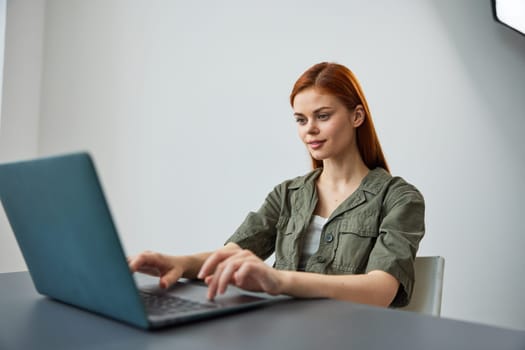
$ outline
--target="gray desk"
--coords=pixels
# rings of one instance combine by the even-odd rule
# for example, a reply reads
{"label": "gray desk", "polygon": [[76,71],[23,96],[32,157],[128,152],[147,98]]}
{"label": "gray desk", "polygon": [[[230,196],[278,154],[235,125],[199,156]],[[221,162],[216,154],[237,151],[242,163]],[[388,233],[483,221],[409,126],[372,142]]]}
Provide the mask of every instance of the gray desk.
{"label": "gray desk", "polygon": [[468,349],[483,350],[525,349],[525,332],[504,329],[446,319],[440,319],[401,311],[384,309],[330,300],[293,300],[262,308],[198,323],[152,332],[143,331],[60,303],[38,295],[34,288],[27,272],[0,274],[0,350],[17,349],[175,349],[189,350],[194,349],[241,349],[245,350],[270,349],[298,349],[302,350],[311,349]]}

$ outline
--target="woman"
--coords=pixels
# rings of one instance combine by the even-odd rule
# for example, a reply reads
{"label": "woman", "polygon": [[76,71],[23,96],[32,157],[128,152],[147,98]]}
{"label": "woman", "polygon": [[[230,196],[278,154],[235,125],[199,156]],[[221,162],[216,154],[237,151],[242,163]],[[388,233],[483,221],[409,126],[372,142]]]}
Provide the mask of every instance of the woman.
{"label": "woman", "polygon": [[[409,302],[414,282],[413,262],[420,241],[424,234],[424,199],[417,189],[400,178],[391,176],[374,128],[367,103],[357,79],[347,67],[333,63],[319,63],[307,70],[297,81],[292,91],[290,98],[300,137],[311,155],[313,172],[279,184],[267,197],[259,211],[250,213],[235,233],[230,237],[225,246],[215,251],[187,256],[170,256],[152,252],[145,252],[129,260],[131,270],[160,276],[160,287],[167,288],[181,277],[204,279],[208,286],[208,296],[211,300],[218,294],[224,293],[229,283],[247,290],[301,297],[325,297],[383,306],[404,306]],[[263,261],[275,252],[275,261],[273,269]]]}

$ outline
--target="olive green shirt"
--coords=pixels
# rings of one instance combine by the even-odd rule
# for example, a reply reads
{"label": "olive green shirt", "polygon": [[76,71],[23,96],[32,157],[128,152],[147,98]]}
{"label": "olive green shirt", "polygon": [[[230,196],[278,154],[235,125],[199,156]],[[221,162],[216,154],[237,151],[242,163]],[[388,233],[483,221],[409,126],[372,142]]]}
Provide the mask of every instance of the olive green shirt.
{"label": "olive green shirt", "polygon": [[[395,277],[401,284],[391,306],[404,306],[410,301],[414,283],[414,261],[417,249],[425,231],[424,218],[424,200],[421,194],[416,188],[399,177],[393,177],[382,168],[376,168],[367,174],[356,191],[352,194],[334,210],[322,229],[319,247],[307,262],[305,271],[327,274],[361,274],[376,270],[384,271]],[[319,168],[305,175],[286,181],[275,187],[257,212],[251,212],[229,240],[265,259],[275,252],[275,268],[283,270],[298,270],[303,238],[313,215],[318,200],[315,182],[323,169]]]}

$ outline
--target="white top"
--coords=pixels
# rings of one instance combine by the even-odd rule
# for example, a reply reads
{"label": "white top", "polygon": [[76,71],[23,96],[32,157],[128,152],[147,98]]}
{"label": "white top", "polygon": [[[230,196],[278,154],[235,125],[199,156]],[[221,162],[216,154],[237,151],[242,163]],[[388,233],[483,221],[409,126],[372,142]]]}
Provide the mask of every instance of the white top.
{"label": "white top", "polygon": [[328,219],[317,215],[313,215],[303,240],[303,244],[299,264],[299,270],[304,271],[307,262],[310,257],[317,252],[320,243],[321,233],[324,225]]}

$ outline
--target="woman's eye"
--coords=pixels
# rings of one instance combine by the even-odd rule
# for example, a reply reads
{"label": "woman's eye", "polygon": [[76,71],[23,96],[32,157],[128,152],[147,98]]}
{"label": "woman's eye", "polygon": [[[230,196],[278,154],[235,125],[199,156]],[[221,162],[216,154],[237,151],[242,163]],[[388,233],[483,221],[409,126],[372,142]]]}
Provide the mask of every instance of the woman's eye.
{"label": "woman's eye", "polygon": [[296,122],[301,125],[304,125],[306,123],[306,119],[304,118],[296,118]]}
{"label": "woman's eye", "polygon": [[329,118],[329,114],[320,114],[316,117],[320,120],[325,120]]}

